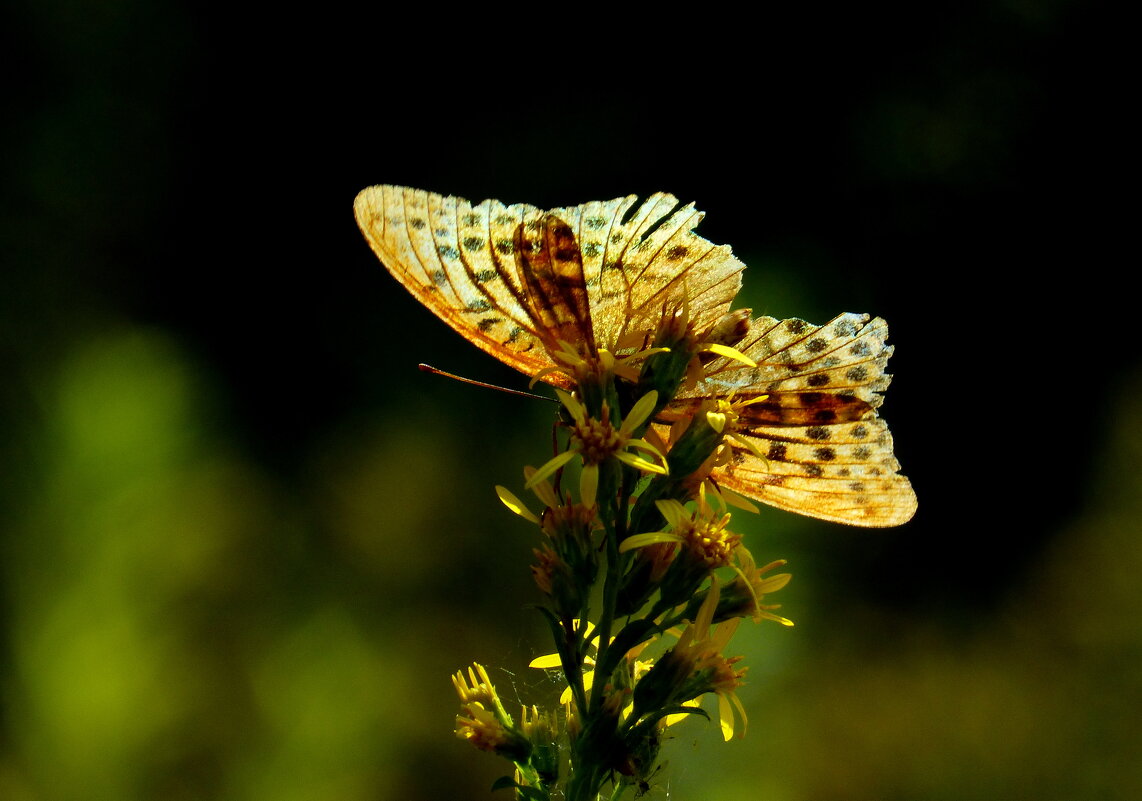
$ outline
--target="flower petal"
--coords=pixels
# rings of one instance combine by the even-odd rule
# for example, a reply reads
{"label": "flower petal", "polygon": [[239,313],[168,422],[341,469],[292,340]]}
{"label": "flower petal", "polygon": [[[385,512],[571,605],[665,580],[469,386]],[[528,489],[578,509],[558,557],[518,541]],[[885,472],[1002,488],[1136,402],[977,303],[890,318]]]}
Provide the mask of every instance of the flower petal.
{"label": "flower petal", "polygon": [[548,508],[553,509],[561,505],[561,501],[551,484],[545,480],[541,480],[531,485],[531,479],[537,471],[533,466],[528,466],[524,468],[524,474],[525,480],[532,491]]}
{"label": "flower petal", "polygon": [[588,508],[595,506],[599,477],[599,470],[598,465],[587,465],[583,467],[580,478],[580,497],[581,503]]}
{"label": "flower petal", "polygon": [[645,472],[650,472],[663,475],[669,474],[667,468],[646,460],[636,455],[626,452],[621,452],[615,455],[622,462]]}
{"label": "flower petal", "polygon": [[686,511],[684,506],[677,500],[670,499],[668,500],[658,500],[654,503],[667,522],[672,529],[677,528],[690,521],[692,516]]}
{"label": "flower petal", "polygon": [[581,426],[586,425],[586,410],[582,403],[571,394],[557,388],[556,393],[562,403],[577,424]]}
{"label": "flower petal", "polygon": [[668,532],[653,532],[643,534],[633,535],[627,538],[620,544],[619,549],[620,553],[639,548],[661,543],[671,542],[674,543],[683,542],[682,538]]}
{"label": "flower petal", "polygon": [[502,503],[514,513],[536,524],[540,523],[539,518],[534,514],[512,493],[506,488],[500,485],[496,485],[495,489]]}
{"label": "flower petal", "polygon": [[563,452],[554,457],[542,466],[530,477],[524,487],[530,489],[534,488],[537,484],[551,475],[577,455],[577,450],[572,449]]}
{"label": "flower petal", "polygon": [[558,653],[548,654],[535,658],[527,665],[531,668],[542,669],[551,669],[560,668],[562,665],[561,659]]}
{"label": "flower petal", "polygon": [[718,343],[711,343],[702,348],[702,350],[713,353],[720,356],[741,362],[750,367],[757,367],[757,363],[741,352],[731,347]]}
{"label": "flower petal", "polygon": [[620,428],[620,435],[628,436],[636,429],[644,423],[653,411],[657,403],[658,397],[658,390],[652,390],[640,398],[631,409]]}

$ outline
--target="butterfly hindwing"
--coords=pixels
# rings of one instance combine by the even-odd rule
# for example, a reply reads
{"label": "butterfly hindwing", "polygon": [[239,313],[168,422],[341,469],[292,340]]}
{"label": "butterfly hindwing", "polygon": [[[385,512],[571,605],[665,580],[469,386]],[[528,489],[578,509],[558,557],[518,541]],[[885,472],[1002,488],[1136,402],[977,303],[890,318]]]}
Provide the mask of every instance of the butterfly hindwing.
{"label": "butterfly hindwing", "polygon": [[712,377],[687,393],[692,402],[702,397],[721,397],[730,392],[738,402],[766,394],[765,400],[740,405],[740,435],[751,442],[764,458],[735,443],[731,461],[713,474],[718,482],[745,495],[780,508],[838,522],[866,526],[895,526],[911,518],[917,504],[909,479],[899,475],[890,432],[876,412],[891,378],[884,370],[893,349],[886,344],[888,326],[879,318],[869,321],[867,315],[844,314],[819,327],[801,320],[756,319],[739,347],[758,363],[755,369],[725,358],[708,365]]}

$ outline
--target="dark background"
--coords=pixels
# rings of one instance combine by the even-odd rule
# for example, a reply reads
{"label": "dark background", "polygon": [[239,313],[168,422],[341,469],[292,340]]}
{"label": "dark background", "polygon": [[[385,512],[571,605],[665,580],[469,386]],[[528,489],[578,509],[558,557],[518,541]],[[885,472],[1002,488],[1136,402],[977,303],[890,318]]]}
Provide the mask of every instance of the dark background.
{"label": "dark background", "polygon": [[674,798],[1127,798],[1140,788],[1134,715],[1139,706],[1138,387],[1118,233],[1125,228],[1120,76],[1124,61],[1106,10],[1081,2],[974,2],[750,12],[590,6],[229,8],[124,0],[108,3],[23,2],[8,9],[2,26],[8,70],[2,133],[4,285],[0,298],[3,620],[0,798],[482,798],[500,766],[452,740],[450,672],[476,659],[490,666],[510,699],[542,704],[556,691],[525,664],[544,648],[526,568],[532,536],[494,501],[493,483],[520,489],[519,467],[544,459],[550,409],[418,374],[417,361],[518,388],[525,380],[467,344],[404,293],[372,257],[351,216],[354,193],[377,182],[549,207],[664,189],[708,212],[699,232],[748,263],[740,306],[820,322],[841,311],[873,312],[891,323],[894,381],[883,411],[921,503],[916,519],[899,529],[871,533],[769,512],[740,523],[757,558],[789,557],[796,581],[781,594],[794,631],[742,630],[736,641],[748,656],[750,737],[725,747],[696,721],[673,745],[654,792]]}

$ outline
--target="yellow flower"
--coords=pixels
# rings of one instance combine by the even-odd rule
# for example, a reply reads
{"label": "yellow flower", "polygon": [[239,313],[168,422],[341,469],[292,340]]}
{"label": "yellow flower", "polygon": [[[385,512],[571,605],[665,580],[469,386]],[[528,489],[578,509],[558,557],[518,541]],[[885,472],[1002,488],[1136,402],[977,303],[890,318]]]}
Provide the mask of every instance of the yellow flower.
{"label": "yellow flower", "polygon": [[718,516],[700,495],[697,511],[691,513],[677,500],[656,500],[655,504],[667,522],[668,530],[634,535],[624,540],[620,545],[620,552],[662,543],[679,543],[694,561],[702,562],[711,569],[730,565],[735,551],[740,545],[741,537],[727,529],[730,519],[728,512]]}
{"label": "yellow flower", "polygon": [[[667,474],[668,470],[665,458],[659,450],[644,439],[632,437],[633,432],[644,424],[654,410],[659,395],[652,390],[636,402],[621,425],[616,429],[609,419],[609,410],[604,402],[601,419],[597,420],[589,417],[585,406],[573,395],[561,390],[555,390],[572,419],[570,447],[540,467],[531,477],[525,486],[531,489],[578,455],[584,464],[580,480],[580,500],[585,507],[594,506],[598,484],[599,465],[612,457],[643,472]],[[651,454],[658,459],[658,463],[650,461],[635,450]]]}
{"label": "yellow flower", "polygon": [[[539,370],[532,378],[528,386],[533,386],[548,375],[559,374],[566,375],[572,384],[579,386],[589,383],[598,383],[609,375],[617,376],[632,383],[638,383],[641,368],[637,364],[658,353],[669,352],[669,348],[659,347],[637,350],[633,347],[624,347],[625,342],[620,343],[615,354],[605,348],[598,349],[596,353],[583,356],[575,346],[563,340],[557,340],[557,348],[548,348],[548,353],[555,365]],[[645,337],[627,336],[630,341],[642,341]]]}
{"label": "yellow flower", "polygon": [[[736,694],[736,688],[741,685],[746,669],[734,667],[743,657],[725,657],[723,653],[741,621],[737,618],[714,626],[712,621],[720,596],[719,580],[714,575],[710,589],[694,622],[688,625],[674,648],[663,658],[678,661],[699,684],[718,695],[720,725],[724,739],[728,741],[735,736],[742,737],[746,732],[747,718],[744,707]],[[735,727],[735,711],[741,719],[740,730]]]}
{"label": "yellow flower", "polygon": [[452,678],[455,689],[461,701],[461,713],[456,716],[455,735],[480,749],[499,754],[515,761],[526,759],[531,749],[530,744],[524,735],[516,729],[510,716],[504,708],[484,667],[477,663],[468,669],[467,679],[462,671],[458,671]]}
{"label": "yellow flower", "polygon": [[[579,613],[584,596],[596,573],[598,557],[593,540],[596,524],[595,507],[560,500],[550,482],[542,478],[532,484],[531,489],[546,507],[539,516],[530,511],[513,493],[499,485],[496,490],[502,502],[516,514],[540,526],[549,541],[532,550],[538,560],[531,568],[535,580],[542,592],[555,600],[557,611],[570,617]],[[524,471],[525,478],[530,484],[537,471],[529,466]]]}
{"label": "yellow flower", "polygon": [[497,753],[511,742],[510,732],[496,717],[479,702],[473,702],[465,706],[464,711],[456,716],[455,734],[480,750]]}
{"label": "yellow flower", "polygon": [[764,462],[767,462],[766,456],[762,453],[754,440],[742,436],[739,432],[738,422],[742,409],[747,406],[767,400],[769,395],[757,395],[752,397],[736,401],[733,396],[727,399],[717,399],[714,404],[714,408],[706,411],[707,420],[712,428],[730,438]]}
{"label": "yellow flower", "polygon": [[776,560],[758,569],[750,552],[743,546],[739,546],[736,556],[738,564],[734,567],[738,575],[726,591],[720,614],[726,617],[749,616],[756,622],[766,619],[771,620],[790,627],[794,625],[792,621],[770,611],[780,608],[780,604],[763,604],[762,600],[766,594],[775,592],[783,588],[792,578],[792,574],[784,573],[768,576],[764,575],[774,569],[786,565],[786,560]]}

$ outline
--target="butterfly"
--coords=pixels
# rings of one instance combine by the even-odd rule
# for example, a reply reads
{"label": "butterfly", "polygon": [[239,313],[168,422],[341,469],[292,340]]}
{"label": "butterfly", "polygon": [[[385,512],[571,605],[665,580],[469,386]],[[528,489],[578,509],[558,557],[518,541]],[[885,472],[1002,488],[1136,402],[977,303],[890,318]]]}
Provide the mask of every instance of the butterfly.
{"label": "butterfly", "polygon": [[[638,204],[636,195],[545,211],[526,204],[507,205],[491,199],[474,204],[464,199],[389,184],[364,189],[354,201],[355,217],[366,239],[389,272],[429,309],[473,344],[531,377],[556,365],[549,354],[562,340],[618,353],[644,346],[667,310],[685,308],[695,331],[711,331],[756,363],[756,367],[719,355],[704,365],[704,379],[682,389],[660,415],[667,421],[692,413],[704,400],[754,401],[740,406],[739,432],[764,458],[735,443],[732,457],[710,475],[722,486],[769,505],[813,517],[857,526],[882,527],[907,523],[918,507],[909,479],[899,474],[890,432],[877,411],[891,377],[884,371],[891,352],[884,320],[845,312],[819,327],[799,319],[751,318],[749,310],[731,310],[745,267],[726,245],[714,245],[693,232],[704,214],[666,193],[656,193]],[[570,387],[565,373],[549,371],[541,379],[559,387]]]}

